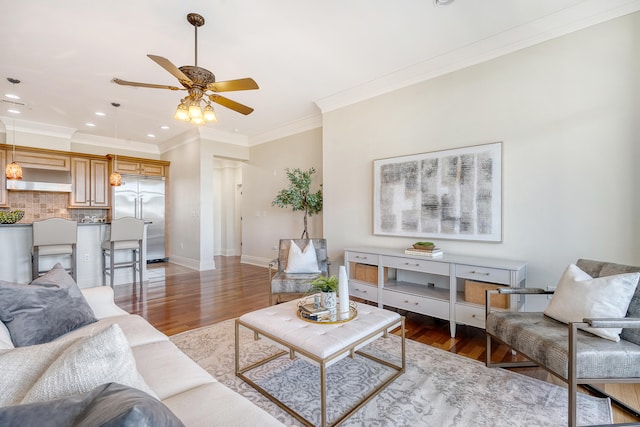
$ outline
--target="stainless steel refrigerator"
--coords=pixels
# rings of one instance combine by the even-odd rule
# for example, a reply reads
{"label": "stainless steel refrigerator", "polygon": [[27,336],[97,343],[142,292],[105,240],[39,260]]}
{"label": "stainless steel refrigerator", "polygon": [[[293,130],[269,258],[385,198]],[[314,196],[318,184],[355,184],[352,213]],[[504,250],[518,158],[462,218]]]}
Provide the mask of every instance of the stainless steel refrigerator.
{"label": "stainless steel refrigerator", "polygon": [[136,217],[150,222],[147,229],[147,263],[154,262],[166,261],[165,252],[165,180],[158,177],[148,177],[132,175],[122,175],[122,182],[121,186],[114,187],[114,195],[113,218],[117,219],[125,217]]}

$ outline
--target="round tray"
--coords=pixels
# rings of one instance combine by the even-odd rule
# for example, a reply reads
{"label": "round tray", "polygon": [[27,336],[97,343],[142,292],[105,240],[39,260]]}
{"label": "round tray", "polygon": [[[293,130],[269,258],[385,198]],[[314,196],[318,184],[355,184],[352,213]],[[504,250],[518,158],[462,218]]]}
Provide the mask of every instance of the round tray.
{"label": "round tray", "polygon": [[[296,310],[298,318],[311,323],[322,324],[335,324],[347,322],[354,319],[357,315],[356,303],[350,300],[349,309],[349,313],[345,312],[343,313],[339,312],[339,305],[337,305],[336,309],[326,314],[319,316],[317,320],[310,319],[303,316],[300,312],[300,310]],[[304,301],[299,304],[300,305],[304,305]]]}

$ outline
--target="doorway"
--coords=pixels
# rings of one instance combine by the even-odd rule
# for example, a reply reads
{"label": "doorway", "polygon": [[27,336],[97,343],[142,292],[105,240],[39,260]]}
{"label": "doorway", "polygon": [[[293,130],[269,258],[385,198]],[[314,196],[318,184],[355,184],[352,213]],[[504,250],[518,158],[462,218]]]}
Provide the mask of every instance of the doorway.
{"label": "doorway", "polygon": [[214,158],[213,190],[214,194],[214,256],[240,256],[242,252],[241,244],[242,240],[242,227],[241,223],[242,211],[242,162],[229,159]]}

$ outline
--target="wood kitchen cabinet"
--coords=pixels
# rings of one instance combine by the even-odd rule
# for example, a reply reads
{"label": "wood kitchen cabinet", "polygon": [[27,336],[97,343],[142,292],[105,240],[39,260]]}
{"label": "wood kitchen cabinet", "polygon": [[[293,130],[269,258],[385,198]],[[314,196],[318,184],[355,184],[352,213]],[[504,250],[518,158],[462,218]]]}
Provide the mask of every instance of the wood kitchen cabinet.
{"label": "wood kitchen cabinet", "polygon": [[30,168],[54,170],[69,171],[70,169],[70,156],[44,150],[36,151],[16,150],[15,155],[15,161],[20,164],[24,168]]}
{"label": "wood kitchen cabinet", "polygon": [[119,157],[114,163],[115,169],[119,174],[128,174],[148,176],[156,176],[161,177],[165,176],[165,168],[163,164],[142,160],[135,160],[123,159]]}
{"label": "wood kitchen cabinet", "polygon": [[72,190],[70,197],[70,207],[75,208],[84,208],[88,207],[103,208],[108,208],[110,204],[109,199],[109,161],[101,159],[94,159],[86,157],[71,157],[71,164]]}

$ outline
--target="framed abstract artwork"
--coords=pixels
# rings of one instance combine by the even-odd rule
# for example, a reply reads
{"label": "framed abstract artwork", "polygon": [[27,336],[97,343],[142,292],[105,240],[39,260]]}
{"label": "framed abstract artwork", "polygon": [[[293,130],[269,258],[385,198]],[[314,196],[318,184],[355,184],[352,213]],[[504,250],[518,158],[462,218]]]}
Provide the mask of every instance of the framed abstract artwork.
{"label": "framed abstract artwork", "polygon": [[374,234],[381,235],[497,242],[502,241],[502,142],[378,160],[373,161],[374,171]]}

